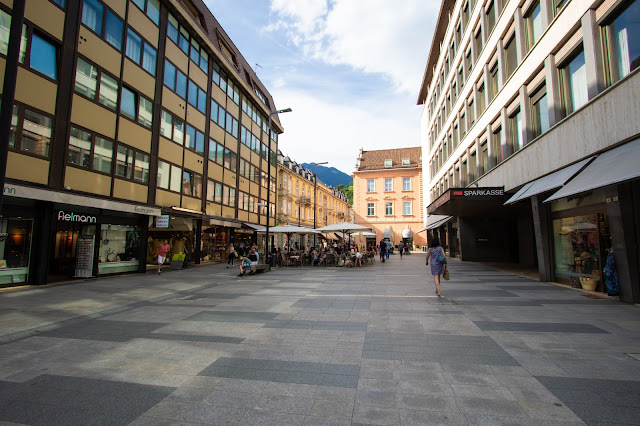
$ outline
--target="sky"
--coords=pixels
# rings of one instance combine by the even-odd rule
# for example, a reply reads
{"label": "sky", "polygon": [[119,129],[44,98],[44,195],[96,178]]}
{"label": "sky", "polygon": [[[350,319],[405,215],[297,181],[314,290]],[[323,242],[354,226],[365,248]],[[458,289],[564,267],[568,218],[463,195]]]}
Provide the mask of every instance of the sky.
{"label": "sky", "polygon": [[203,0],[274,98],[276,109],[291,108],[292,112],[279,115],[285,131],[279,138],[279,149],[298,163],[328,161],[327,167],[334,167],[348,174],[354,172],[359,149],[369,150],[420,146],[420,118],[422,107],[416,104],[440,4],[440,0]]}

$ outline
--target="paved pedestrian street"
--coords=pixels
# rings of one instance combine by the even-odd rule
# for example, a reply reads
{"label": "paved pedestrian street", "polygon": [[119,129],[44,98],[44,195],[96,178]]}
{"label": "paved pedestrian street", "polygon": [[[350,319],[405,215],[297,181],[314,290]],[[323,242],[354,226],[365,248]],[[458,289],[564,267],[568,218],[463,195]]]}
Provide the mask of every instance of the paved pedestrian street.
{"label": "paved pedestrian street", "polygon": [[308,424],[557,424],[640,423],[640,308],[613,300],[587,297],[588,293],[531,280],[473,264],[450,261],[451,281],[443,282],[442,298],[438,298],[421,252],[360,268],[312,267],[277,268],[271,273],[242,277],[220,265],[153,274],[106,278],[65,285],[0,292],[0,421],[35,425]]}

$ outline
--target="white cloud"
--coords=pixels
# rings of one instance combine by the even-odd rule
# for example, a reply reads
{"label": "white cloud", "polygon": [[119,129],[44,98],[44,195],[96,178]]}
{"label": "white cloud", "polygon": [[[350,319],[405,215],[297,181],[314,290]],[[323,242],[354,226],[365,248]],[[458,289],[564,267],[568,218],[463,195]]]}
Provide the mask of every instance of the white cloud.
{"label": "white cloud", "polygon": [[386,104],[380,108],[363,109],[355,105],[341,104],[330,104],[317,97],[299,90],[290,90],[283,87],[271,91],[281,108],[290,107],[294,110],[290,113],[280,115],[281,122],[285,129],[279,140],[279,149],[294,160],[300,162],[319,162],[328,161],[329,165],[349,174],[355,170],[356,159],[360,148],[367,150],[419,146],[420,109],[413,104]]}
{"label": "white cloud", "polygon": [[290,42],[302,49],[305,55],[332,65],[346,65],[367,73],[382,73],[388,77],[396,90],[417,96],[440,3],[436,0],[405,0],[398,2],[386,0],[271,0],[271,11],[275,19],[267,30],[286,32]]}

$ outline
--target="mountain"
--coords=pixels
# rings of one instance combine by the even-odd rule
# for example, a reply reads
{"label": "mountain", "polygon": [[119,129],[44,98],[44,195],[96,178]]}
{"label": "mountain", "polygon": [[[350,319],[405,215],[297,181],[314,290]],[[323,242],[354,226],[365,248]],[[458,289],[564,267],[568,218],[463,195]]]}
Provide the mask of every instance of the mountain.
{"label": "mountain", "polygon": [[[317,175],[319,180],[328,185],[335,187],[340,184],[347,186],[352,182],[351,176],[333,167],[326,167],[319,164],[316,168]],[[301,165],[305,168],[313,171],[314,168],[313,163],[302,163]]]}

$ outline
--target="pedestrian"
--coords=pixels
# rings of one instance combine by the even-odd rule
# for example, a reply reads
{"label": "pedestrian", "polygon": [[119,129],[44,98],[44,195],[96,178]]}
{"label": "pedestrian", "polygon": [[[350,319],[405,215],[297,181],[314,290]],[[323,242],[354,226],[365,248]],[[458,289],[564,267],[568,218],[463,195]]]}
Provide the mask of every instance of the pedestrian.
{"label": "pedestrian", "polygon": [[401,260],[403,255],[404,243],[402,241],[400,241],[398,247],[398,249],[400,254]]}
{"label": "pedestrian", "polygon": [[433,238],[430,243],[430,247],[426,259],[426,265],[429,265],[429,260],[431,260],[431,264],[430,269],[433,276],[437,295],[441,298],[440,287],[440,276],[445,272],[446,268],[446,259],[443,248],[440,245],[439,238]]}
{"label": "pedestrian", "polygon": [[383,238],[380,242],[379,247],[380,256],[380,260],[383,264],[385,261],[385,250],[386,244]]}
{"label": "pedestrian", "polygon": [[168,242],[165,238],[162,242],[158,247],[157,252],[157,258],[158,266],[157,273],[160,274],[161,272],[161,268],[163,264],[166,259],[167,253],[170,249],[170,245],[169,247]]}
{"label": "pedestrian", "polygon": [[385,247],[386,259],[389,260],[390,252],[391,242],[389,241],[385,241]]}
{"label": "pedestrian", "polygon": [[233,268],[233,263],[236,256],[235,247],[234,249],[233,243],[230,243],[228,250],[228,259],[227,270],[229,267],[230,264]]}

